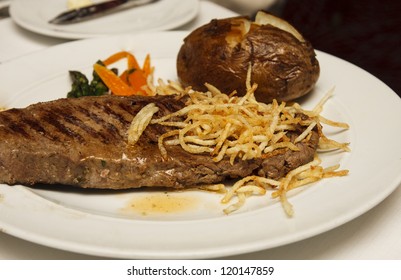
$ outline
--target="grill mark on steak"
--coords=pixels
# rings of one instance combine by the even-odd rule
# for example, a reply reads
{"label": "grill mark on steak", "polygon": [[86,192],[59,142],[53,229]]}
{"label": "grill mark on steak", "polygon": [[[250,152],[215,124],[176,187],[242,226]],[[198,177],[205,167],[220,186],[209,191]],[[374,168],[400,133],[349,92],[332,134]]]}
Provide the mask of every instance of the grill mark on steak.
{"label": "grill mark on steak", "polygon": [[21,122],[24,123],[25,123],[32,129],[38,133],[43,135],[45,134],[45,130],[41,125],[39,122],[34,119],[29,119],[25,116],[21,118]]}
{"label": "grill mark on steak", "polygon": [[[111,123],[106,120],[107,115],[105,114],[102,116],[99,115],[90,110],[81,106],[77,106],[75,109],[82,114],[88,118],[88,121],[80,124],[76,124],[81,127],[86,127],[85,129],[90,137],[101,138],[102,142],[107,144],[122,138],[121,137],[119,130]],[[99,126],[101,129],[95,129],[94,126]],[[88,126],[89,123],[91,127]]]}
{"label": "grill mark on steak", "polygon": [[[120,109],[126,112],[132,112],[132,110],[135,110],[137,113],[140,109],[140,107],[134,102],[131,102],[127,103],[121,103],[118,105]],[[135,108],[136,107],[138,108]]]}
{"label": "grill mark on steak", "polygon": [[[118,129],[111,124],[107,122],[100,117],[93,113],[88,113],[86,109],[84,113],[89,119],[89,120],[84,122],[78,117],[74,115],[74,110],[68,107],[60,111],[54,111],[58,116],[70,124],[74,126],[74,130],[80,130],[86,133],[85,137],[90,137],[98,139],[104,143],[108,144],[112,139],[116,138],[120,138],[120,134],[118,133]],[[90,121],[94,120],[96,124],[100,122],[101,130],[98,130],[93,127],[93,122]],[[80,107],[80,111],[83,112],[82,108]]]}
{"label": "grill mark on steak", "polygon": [[95,102],[94,105],[97,109],[102,110],[112,117],[118,122],[126,125],[130,123],[130,122],[125,119],[123,115],[118,112],[117,112],[115,107],[111,108],[108,105],[110,104],[100,104],[99,102]]}
{"label": "grill mark on steak", "polygon": [[87,124],[82,122],[80,119],[75,116],[71,115],[68,115],[64,114],[63,117],[64,120],[69,123],[73,125],[77,128],[81,129],[86,132],[89,136],[99,138],[101,135],[95,131],[92,127],[87,125]]}
{"label": "grill mark on steak", "polygon": [[58,115],[53,113],[55,112],[49,111],[45,111],[43,114],[43,120],[57,129],[56,131],[52,130],[52,132],[56,132],[62,134],[66,138],[79,140],[77,141],[82,142],[86,142],[86,139],[78,133],[74,131],[65,125],[64,123],[60,122],[58,118],[54,117]]}
{"label": "grill mark on steak", "polygon": [[25,117],[21,119],[21,121],[27,124],[33,130],[37,133],[53,141],[59,141],[59,138],[56,136],[52,134],[46,133],[46,131],[42,125],[35,119],[33,118],[28,118],[26,115]]}
{"label": "grill mark on steak", "polygon": [[[144,187],[157,187],[180,188],[191,187],[198,184],[207,184],[218,183],[228,178],[238,178],[250,175],[258,175],[276,179],[293,169],[312,160],[316,149],[319,137],[317,132],[313,132],[310,140],[297,143],[300,151],[283,150],[272,154],[268,157],[244,161],[237,158],[232,166],[227,156],[218,162],[214,162],[208,154],[191,154],[185,151],[179,146],[167,146],[168,160],[162,157],[157,145],[158,136],[172,128],[156,125],[149,125],[135,146],[127,145],[126,135],[131,121],[142,107],[152,102],[160,108],[155,117],[161,117],[184,107],[188,97],[172,96],[145,97],[141,96],[121,97],[107,95],[100,97],[84,97],[73,99],[63,99],[31,105],[23,109],[12,109],[0,113],[0,182],[10,184],[24,184],[31,185],[40,183],[72,185],[86,188],[121,189]],[[15,126],[19,132],[14,131]],[[298,130],[295,134],[302,133]]]}
{"label": "grill mark on steak", "polygon": [[28,112],[20,110],[14,109],[9,110],[5,111],[2,117],[5,122],[9,123],[8,127],[4,126],[2,127],[7,129],[13,133],[17,133],[26,138],[32,139],[36,138],[34,134],[32,134],[33,131],[53,141],[59,141],[59,138],[46,132],[46,131],[37,119]]}
{"label": "grill mark on steak", "polygon": [[26,138],[30,138],[30,134],[27,132],[25,127],[26,125],[25,123],[20,121],[21,117],[24,114],[18,110],[12,109],[11,110],[5,111],[3,116],[4,121],[6,121],[9,125],[5,128],[14,133],[20,134],[22,136]]}

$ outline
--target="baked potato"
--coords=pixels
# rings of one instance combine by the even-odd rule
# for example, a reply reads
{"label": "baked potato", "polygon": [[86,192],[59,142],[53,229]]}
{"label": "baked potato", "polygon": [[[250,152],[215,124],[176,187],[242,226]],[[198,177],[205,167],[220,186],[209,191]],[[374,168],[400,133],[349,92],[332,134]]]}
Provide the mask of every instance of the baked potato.
{"label": "baked potato", "polygon": [[211,84],[223,92],[229,94],[235,90],[240,95],[244,95],[246,91],[246,79],[248,70],[251,66],[251,83],[259,85],[254,95],[258,101],[267,103],[275,99],[279,101],[290,101],[302,96],[311,91],[318,79],[320,70],[313,47],[294,27],[284,20],[260,10],[256,16],[255,20],[251,21],[248,17],[237,17],[222,19],[215,19],[193,31],[185,38],[177,56],[177,72],[180,82],[185,86],[191,86],[196,90],[206,90],[205,83]]}

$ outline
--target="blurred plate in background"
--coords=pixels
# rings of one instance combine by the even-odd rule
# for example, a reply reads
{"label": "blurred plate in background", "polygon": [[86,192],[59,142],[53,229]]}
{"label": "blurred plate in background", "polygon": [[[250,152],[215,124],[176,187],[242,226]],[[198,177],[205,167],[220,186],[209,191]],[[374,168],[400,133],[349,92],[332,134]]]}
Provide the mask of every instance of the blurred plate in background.
{"label": "blurred plate in background", "polygon": [[48,21],[67,9],[67,0],[13,0],[10,6],[10,13],[13,20],[20,26],[28,30],[41,34],[49,36],[70,39],[78,39],[111,35],[125,33],[132,33],[169,30],[180,26],[190,21],[198,14],[199,6],[199,0],[161,0],[154,3],[117,12],[79,23],[64,25],[56,25],[48,23]]}

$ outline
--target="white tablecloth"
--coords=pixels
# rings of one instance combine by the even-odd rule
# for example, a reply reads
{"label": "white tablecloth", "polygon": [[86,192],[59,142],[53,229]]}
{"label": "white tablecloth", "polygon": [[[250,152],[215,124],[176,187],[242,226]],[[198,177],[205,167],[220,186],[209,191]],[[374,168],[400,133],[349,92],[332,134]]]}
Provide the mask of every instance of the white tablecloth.
{"label": "white tablecloth", "polygon": [[[373,209],[352,221],[330,231],[308,239],[291,244],[271,249],[248,254],[229,257],[224,259],[347,259],[401,259],[401,188],[399,188]],[[1,19],[0,24],[0,63],[67,41],[65,40],[47,37],[24,30],[13,23],[11,19]],[[98,259],[97,257],[73,253],[42,246],[0,232],[0,259]],[[208,22],[214,18],[234,16],[234,12],[207,1],[201,1],[200,12],[196,19],[177,29],[182,30],[192,30],[196,27]]]}

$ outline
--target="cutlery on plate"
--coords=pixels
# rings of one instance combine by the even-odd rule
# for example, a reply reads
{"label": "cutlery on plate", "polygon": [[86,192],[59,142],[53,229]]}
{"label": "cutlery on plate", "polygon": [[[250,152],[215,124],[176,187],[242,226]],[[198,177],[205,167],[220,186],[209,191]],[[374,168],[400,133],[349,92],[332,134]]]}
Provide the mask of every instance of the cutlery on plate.
{"label": "cutlery on plate", "polygon": [[118,7],[123,7],[127,8],[136,7],[148,4],[155,2],[160,0],[112,0],[103,2],[86,6],[81,8],[70,10],[63,12],[54,18],[49,21],[49,23],[54,24],[67,24],[80,22],[91,18],[109,13],[112,11],[116,11]]}
{"label": "cutlery on plate", "polygon": [[9,6],[7,5],[8,6],[1,7],[0,10],[0,19],[7,18],[10,16],[9,11]]}

